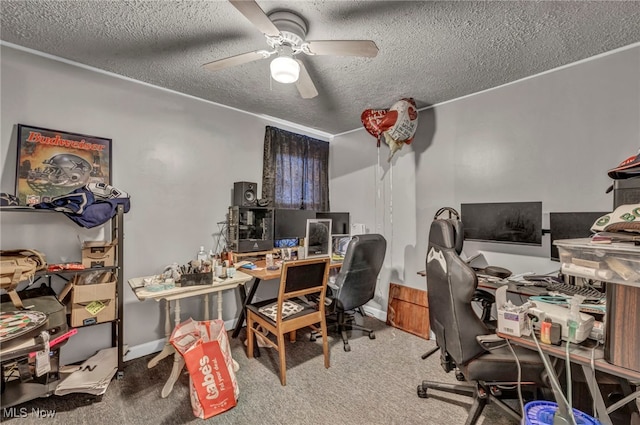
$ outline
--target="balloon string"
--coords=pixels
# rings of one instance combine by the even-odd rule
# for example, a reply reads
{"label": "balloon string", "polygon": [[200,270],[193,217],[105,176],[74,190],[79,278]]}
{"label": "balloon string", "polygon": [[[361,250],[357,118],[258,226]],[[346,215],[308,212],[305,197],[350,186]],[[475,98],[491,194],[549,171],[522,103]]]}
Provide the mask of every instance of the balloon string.
{"label": "balloon string", "polygon": [[393,268],[393,229],[394,231],[393,224],[393,166],[390,166],[389,174],[390,182],[390,187],[389,208],[389,212],[390,234],[390,241],[389,245],[390,259],[390,264]]}
{"label": "balloon string", "polygon": [[378,145],[377,152],[377,158],[376,177],[375,175],[376,180],[375,184],[376,190],[376,195],[374,209],[375,207],[375,219],[376,233],[380,233],[379,230],[379,222],[378,201],[381,197],[380,176],[380,148]]}

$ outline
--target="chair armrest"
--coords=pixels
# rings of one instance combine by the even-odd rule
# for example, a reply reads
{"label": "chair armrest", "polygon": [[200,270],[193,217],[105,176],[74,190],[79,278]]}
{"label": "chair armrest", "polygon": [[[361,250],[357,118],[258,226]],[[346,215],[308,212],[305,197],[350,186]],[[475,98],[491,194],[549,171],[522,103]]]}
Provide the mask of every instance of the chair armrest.
{"label": "chair armrest", "polygon": [[485,350],[489,351],[506,346],[507,344],[506,340],[502,338],[496,334],[490,334],[488,335],[479,335],[475,337],[477,341]]}

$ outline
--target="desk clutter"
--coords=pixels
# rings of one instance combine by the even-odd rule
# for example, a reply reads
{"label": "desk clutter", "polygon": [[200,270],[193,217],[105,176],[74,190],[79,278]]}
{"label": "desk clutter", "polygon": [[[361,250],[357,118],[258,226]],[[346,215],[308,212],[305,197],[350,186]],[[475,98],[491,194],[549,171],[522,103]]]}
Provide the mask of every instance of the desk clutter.
{"label": "desk clutter", "polygon": [[[507,287],[503,286],[496,290],[496,304],[498,315],[498,332],[519,337],[528,336],[535,330],[541,331],[545,330],[544,342],[551,344],[550,335],[552,324],[560,329],[559,338],[554,338],[554,344],[559,345],[562,340],[580,343],[589,338],[599,341],[603,339],[602,328],[602,322],[595,326],[595,317],[580,311],[580,307],[584,301],[584,297],[577,295],[573,297],[545,296],[533,296],[525,303],[521,305],[515,305],[506,297]],[[596,332],[592,333],[595,327]]]}
{"label": "desk clutter", "polygon": [[144,278],[142,282],[145,289],[152,292],[156,292],[171,289],[177,287],[200,286],[206,286],[211,285],[218,281],[235,277],[236,268],[231,259],[232,253],[225,253],[221,256],[212,253],[206,254],[202,246],[196,258],[184,264],[173,263],[166,266],[160,274]]}

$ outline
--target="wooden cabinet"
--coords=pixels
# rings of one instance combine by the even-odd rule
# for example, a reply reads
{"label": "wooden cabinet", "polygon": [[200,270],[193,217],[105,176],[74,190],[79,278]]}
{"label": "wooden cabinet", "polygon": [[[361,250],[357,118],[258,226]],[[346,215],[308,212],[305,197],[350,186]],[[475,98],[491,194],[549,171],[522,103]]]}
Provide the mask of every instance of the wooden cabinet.
{"label": "wooden cabinet", "polygon": [[387,324],[428,340],[430,336],[429,313],[428,300],[426,291],[391,283],[389,290],[389,301],[387,315]]}

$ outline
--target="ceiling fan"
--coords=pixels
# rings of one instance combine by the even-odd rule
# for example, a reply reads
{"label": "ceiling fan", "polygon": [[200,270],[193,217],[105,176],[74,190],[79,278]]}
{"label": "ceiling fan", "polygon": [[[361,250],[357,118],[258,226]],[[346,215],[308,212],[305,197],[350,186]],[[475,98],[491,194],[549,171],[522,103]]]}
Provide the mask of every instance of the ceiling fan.
{"label": "ceiling fan", "polygon": [[274,80],[283,83],[295,83],[302,98],[313,98],[319,94],[302,61],[294,57],[302,53],[309,55],[324,55],[370,57],[375,57],[379,51],[374,41],[368,40],[348,40],[306,41],[307,25],[303,18],[291,11],[276,11],[267,15],[254,0],[228,0],[239,11],[265,35],[269,50],[258,50],[214,61],[203,65],[208,70],[215,71],[275,56],[270,65],[271,75]]}

